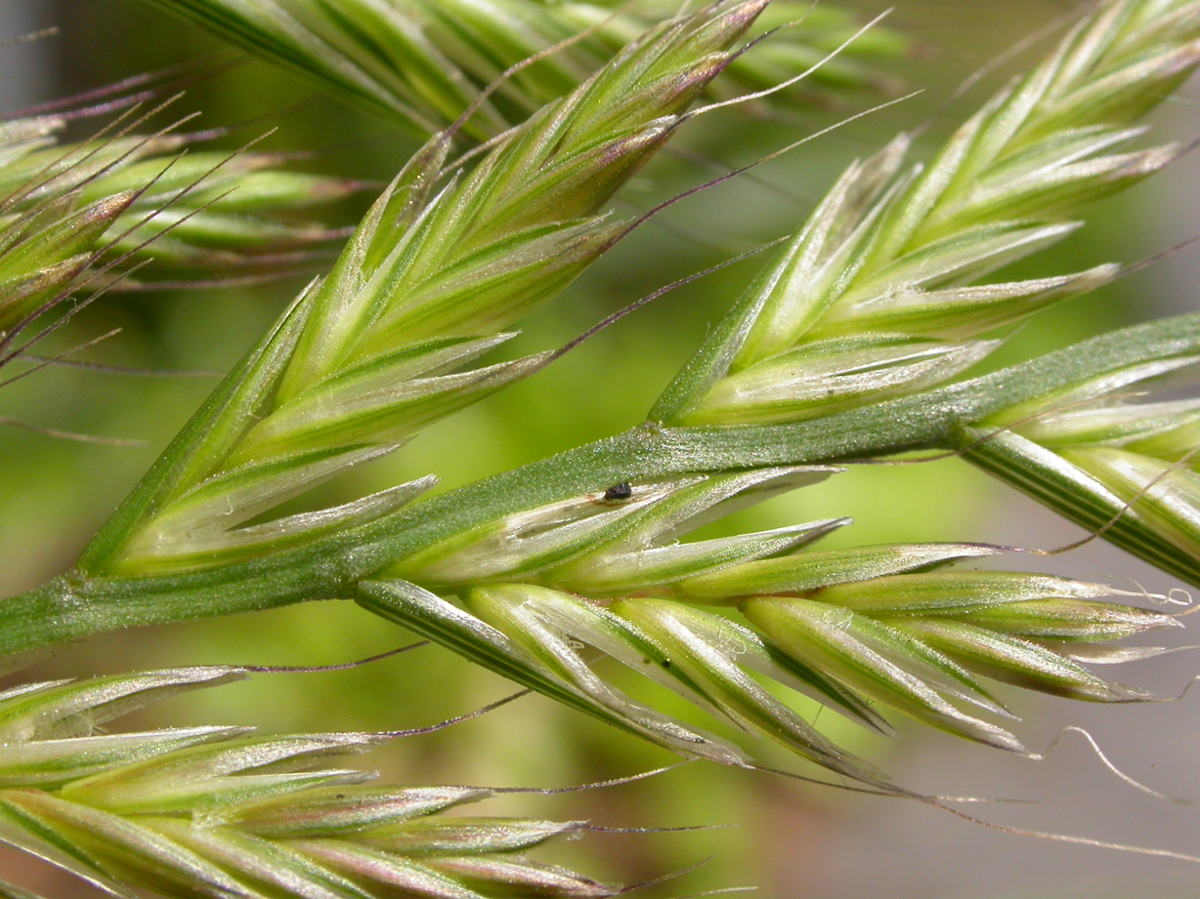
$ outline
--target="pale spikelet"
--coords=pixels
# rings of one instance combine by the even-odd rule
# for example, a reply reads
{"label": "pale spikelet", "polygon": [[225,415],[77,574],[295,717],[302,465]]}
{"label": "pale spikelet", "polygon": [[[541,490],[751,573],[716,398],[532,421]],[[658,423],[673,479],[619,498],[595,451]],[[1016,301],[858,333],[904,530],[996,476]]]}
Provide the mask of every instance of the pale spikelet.
{"label": "pale spikelet", "polygon": [[[25,685],[0,694],[0,840],[60,867],[119,897],[141,887],[168,896],[258,899],[262,896],[384,899],[400,892],[438,899],[489,899],[522,890],[539,896],[581,899],[614,895],[618,890],[566,869],[529,860],[522,854],[551,840],[579,836],[583,824],[506,818],[439,816],[447,809],[489,798],[489,790],[469,787],[394,787],[367,785],[374,773],[325,766],[339,758],[368,750],[383,738],[369,734],[317,734],[259,737],[248,728],[199,727],[97,735],[98,725],[170,694],[218,685],[246,676],[239,668],[197,668]],[[29,899],[23,894],[0,884],[0,895]]]}
{"label": "pale spikelet", "polygon": [[[1102,680],[1074,660],[1073,649],[1177,622],[1159,613],[1101,600],[1142,594],[1048,576],[1008,572],[932,572],[951,563],[994,555],[998,549],[969,544],[900,545],[812,553],[805,545],[848,521],[824,521],[730,538],[679,543],[677,538],[722,514],[820,480],[834,471],[826,468],[791,468],[628,484],[535,509],[472,529],[402,560],[360,586],[359,603],[553,698],[689,755],[746,765],[746,752],[632,697],[609,681],[599,660],[612,659],[674,691],[720,721],[773,738],[811,761],[860,780],[883,783],[881,775],[816,732],[790,706],[756,680],[761,675],[832,705],[872,730],[891,731],[876,705],[883,704],[933,726],[1001,748],[1024,751],[1017,737],[986,715],[1011,718],[977,674],[1073,698],[1112,702],[1148,699],[1149,693]],[[459,596],[462,609],[431,591]]]}
{"label": "pale spikelet", "polygon": [[141,192],[133,205],[114,222],[112,252],[132,252],[131,260],[152,259],[157,263],[144,277],[151,287],[163,269],[179,272],[248,273],[269,271],[279,266],[271,259],[326,245],[342,234],[306,218],[311,207],[341,199],[363,189],[357,181],[290,171],[283,167],[286,156],[253,152],[236,154],[193,150],[173,160],[168,170],[163,159],[149,159],[96,180],[85,192],[107,192],[128,183]]}
{"label": "pale spikelet", "polygon": [[555,295],[633,225],[602,212],[613,193],[667,141],[695,96],[729,61],[731,45],[752,22],[767,0],[720,5],[656,28],[568,96],[547,106],[499,141],[466,176],[445,165],[451,134],[437,135],[417,154],[375,204],[327,278],[314,280],[261,344],[234,370],[85,555],[81,564],[89,573],[136,574],[210,567],[319,540],[391,515],[433,481],[426,479],[347,506],[243,529],[237,525],[349,467],[395,449],[421,427],[543,367],[547,354],[472,369],[468,364],[513,335],[497,333]]}
{"label": "pale spikelet", "polygon": [[[479,99],[482,90],[514,66],[536,56],[541,56],[498,86],[494,95],[481,103],[464,130],[477,138],[491,137],[522,121],[543,105],[571,91],[611,57],[655,25],[675,18],[681,9],[677,2],[626,3],[552,3],[524,0],[342,0],[335,7],[303,0],[274,0],[270,4],[217,0],[152,0],[161,7],[203,25],[244,48],[286,68],[325,91],[428,136],[446,127]],[[895,81],[874,68],[874,61],[896,58],[905,52],[905,40],[880,27],[852,42],[827,66],[818,64],[855,34],[854,18],[846,12],[794,0],[777,0],[757,32],[797,22],[750,55],[734,60],[727,81],[742,88],[767,89],[814,68],[792,97],[825,101],[851,89],[893,90]],[[549,49],[578,35],[582,38],[547,54]]]}
{"label": "pale spikelet", "polygon": [[1112,279],[1118,268],[1109,265],[1074,274],[1016,282],[971,285],[990,272],[1065,237],[1080,225],[1071,218],[1084,207],[1161,169],[1179,150],[1174,145],[1113,153],[1146,130],[1130,124],[1154,106],[1191,72],[1200,58],[1200,7],[1192,0],[1150,5],[1134,0],[1105,3],[1078,24],[1037,70],[995,96],[953,136],[930,164],[901,171],[909,140],[903,135],[875,156],[852,164],[776,261],[772,262],[659,401],[651,416],[656,421],[684,424],[728,424],[796,421],[930,387],[967,369],[997,345],[974,336],[1018,320],[1062,298],[1091,290]]}

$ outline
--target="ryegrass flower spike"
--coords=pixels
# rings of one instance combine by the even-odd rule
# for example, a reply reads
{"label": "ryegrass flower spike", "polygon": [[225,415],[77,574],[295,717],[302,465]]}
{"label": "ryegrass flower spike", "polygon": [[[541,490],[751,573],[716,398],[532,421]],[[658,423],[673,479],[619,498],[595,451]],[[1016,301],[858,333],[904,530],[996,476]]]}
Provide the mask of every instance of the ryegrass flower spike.
{"label": "ryegrass flower spike", "polygon": [[[951,611],[837,602],[854,584],[883,594],[915,592],[932,569],[989,555],[990,548],[969,545],[885,547],[811,554],[805,545],[847,522],[840,518],[689,544],[676,538],[736,508],[835,474],[831,461],[868,453],[874,428],[902,436],[875,441],[884,452],[945,444],[957,425],[1066,380],[1061,354],[961,385],[923,392],[983,356],[994,343],[975,337],[1060,295],[1108,279],[1113,269],[970,290],[963,282],[1068,232],[1070,214],[1097,190],[1124,187],[1166,162],[1174,149],[1103,155],[1195,62],[1194,3],[1170,2],[1171,30],[1158,29],[1147,2],[1107,2],[1069,34],[1047,63],[965,125],[931,167],[900,176],[906,137],[852,168],[661,400],[653,424],[405,510],[430,478],[337,507],[242,527],[247,521],[345,468],[391,451],[425,424],[545,364],[546,356],[459,370],[504,339],[503,329],[558,291],[630,226],[600,212],[611,196],[668,138],[766,2],[720,4],[655,29],[573,92],[497,140],[467,173],[446,160],[451,135],[431,139],[374,206],[329,277],[316,280],[216,392],[87,550],[76,571],[9,604],[14,650],[62,639],[87,627],[71,609],[107,603],[132,621],[160,620],[319,598],[348,598],[532,689],[686,755],[749,765],[749,751],[619,690],[597,663],[608,656],[672,689],[724,725],[769,736],[808,760],[879,787],[882,775],[820,734],[760,677],[809,695],[877,731],[889,731],[879,704],[977,741],[1021,751],[1002,705],[979,677],[998,677],[1081,698],[1119,701],[1143,695],[1098,678],[1078,663],[1137,657],[1080,648],[1175,621],[1102,600],[1133,598],[1119,590],[1014,572],[975,580],[965,573],[932,582],[954,599]],[[866,320],[893,299],[905,308],[886,327],[824,333],[835,311]],[[1099,84],[1127,104],[1080,104]],[[1008,206],[972,189],[994,182],[1005,189]],[[941,311],[907,318],[909,300]]]}

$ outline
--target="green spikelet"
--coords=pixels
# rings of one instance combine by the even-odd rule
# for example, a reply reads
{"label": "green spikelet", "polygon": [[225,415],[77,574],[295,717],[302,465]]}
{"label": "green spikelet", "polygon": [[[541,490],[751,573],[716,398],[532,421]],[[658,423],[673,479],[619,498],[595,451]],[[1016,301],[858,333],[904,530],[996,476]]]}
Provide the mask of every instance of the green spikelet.
{"label": "green spikelet", "polygon": [[[161,895],[245,899],[324,896],[342,899],[386,899],[400,892],[438,899],[492,899],[523,889],[530,895],[576,899],[611,896],[619,891],[572,871],[527,859],[524,853],[553,840],[579,836],[583,823],[483,817],[442,817],[444,810],[490,798],[489,790],[469,787],[389,787],[370,784],[373,773],[326,766],[332,761],[368,750],[385,739],[371,734],[311,734],[264,737],[238,727],[201,727],[96,735],[97,726],[167,696],[242,679],[247,673],[235,668],[194,668],[22,685],[0,694],[0,841],[41,858],[118,897],[131,897],[133,889],[149,889]],[[0,895],[29,899],[27,894],[0,884]]]}
{"label": "green spikelet", "polygon": [[1199,406],[1195,400],[1133,401],[1129,394],[1169,387],[1173,376],[1186,376],[1198,360],[1194,354],[1171,354],[1059,388],[999,412],[959,431],[959,444],[969,460],[1092,531],[1103,529],[1105,538],[1194,585],[1200,584],[1200,467],[1197,459]]}
{"label": "green spikelet", "polygon": [[1200,7],[1188,0],[1164,3],[1108,2],[1079,22],[1040,67],[993,98],[951,137],[929,165],[901,170],[909,140],[903,135],[874,156],[850,165],[792,241],[767,268],[662,397],[650,415],[657,422],[696,425],[799,421],[929,388],[970,367],[999,344],[976,336],[1016,321],[1060,299],[1095,289],[1117,274],[1112,264],[1073,274],[1016,282],[974,284],[987,274],[1065,237],[1081,225],[1072,218],[1087,206],[1160,170],[1180,151],[1175,145],[1113,152],[1146,131],[1134,123],[1186,78],[1200,59]]}
{"label": "green spikelet", "polygon": [[[880,704],[952,733],[1011,751],[1025,752],[1017,736],[991,718],[1012,719],[979,675],[1082,700],[1120,702],[1150,699],[1146,692],[1106,681],[1079,664],[1147,658],[1163,649],[1098,646],[1178,621],[1160,612],[1100,600],[1143,596],[1095,584],[1008,571],[942,571],[952,563],[985,558],[1000,550],[975,544],[890,545],[821,552],[807,545],[849,521],[836,519],[723,539],[678,542],[681,536],[719,516],[830,476],[834,468],[789,468],[618,485],[622,488],[537,508],[462,533],[402,560],[360,586],[359,603],[536,690],[685,754],[746,765],[750,754],[687,723],[646,706],[609,683],[599,662],[610,658],[676,692],[711,716],[744,731],[757,732],[836,772],[881,786],[886,782],[870,765],[831,744],[755,678],[763,676],[827,704],[874,731],[891,732]],[[461,597],[461,609],[445,597]]]}
{"label": "green spikelet", "polygon": [[244,528],[240,524],[353,465],[392,451],[423,426],[543,367],[546,354],[472,369],[468,363],[512,336],[501,331],[555,295],[632,225],[603,211],[612,194],[668,140],[690,103],[732,56],[728,48],[752,22],[767,0],[723,4],[656,28],[568,96],[547,106],[503,139],[465,176],[445,164],[450,135],[436,136],[418,153],[374,205],[328,277],[314,280],[261,344],[235,369],[84,555],[80,566],[91,575],[169,573],[219,565],[321,540],[330,534],[385,519],[433,483],[427,478],[341,507]]}

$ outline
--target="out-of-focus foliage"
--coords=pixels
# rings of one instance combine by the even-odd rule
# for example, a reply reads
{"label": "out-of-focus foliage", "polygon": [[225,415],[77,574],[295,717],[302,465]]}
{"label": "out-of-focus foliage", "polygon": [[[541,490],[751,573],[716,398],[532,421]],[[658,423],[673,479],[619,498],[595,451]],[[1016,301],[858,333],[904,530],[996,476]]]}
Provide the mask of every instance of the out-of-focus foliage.
{"label": "out-of-focus foliage", "polygon": [[13,119],[0,126],[0,232],[0,332],[9,348],[13,330],[54,309],[73,289],[90,292],[115,284],[126,290],[139,282],[125,276],[153,259],[161,264],[147,272],[151,281],[171,272],[211,278],[224,271],[241,275],[265,272],[300,251],[331,240],[336,234],[299,216],[309,206],[338,200],[360,189],[357,182],[281,170],[282,157],[264,153],[184,152],[189,140],[166,133],[139,136],[119,120],[90,141],[61,145],[56,140],[69,121],[63,116],[47,115]]}
{"label": "out-of-focus foliage", "polygon": [[[617,51],[658,23],[680,15],[680,5],[669,0],[632,4],[610,0],[594,4],[537,0],[343,0],[335,4],[297,0],[246,3],[235,0],[151,0],[164,8],[197,22],[333,94],[420,133],[430,134],[447,126],[478,101],[465,130],[478,138],[493,137],[575,86]],[[849,90],[894,90],[896,82],[875,64],[902,56],[908,43],[896,33],[879,28],[851,42],[859,27],[850,11],[793,0],[780,0],[760,19],[755,34],[781,29],[758,53],[734,59],[719,93],[727,95],[737,88],[759,90],[811,73],[791,94],[791,100],[828,101]],[[514,66],[534,60],[498,86],[486,100],[481,91]],[[847,44],[838,59],[823,64],[825,57]]]}

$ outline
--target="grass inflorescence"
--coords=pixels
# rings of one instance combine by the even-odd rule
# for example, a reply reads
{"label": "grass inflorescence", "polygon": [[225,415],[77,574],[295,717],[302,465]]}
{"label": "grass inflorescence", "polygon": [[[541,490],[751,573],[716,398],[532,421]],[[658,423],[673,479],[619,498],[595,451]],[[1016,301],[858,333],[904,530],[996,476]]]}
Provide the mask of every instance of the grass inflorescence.
{"label": "grass inflorescence", "polygon": [[[526,315],[550,300],[637,224],[609,210],[616,194],[678,131],[694,101],[779,60],[742,48],[772,7],[767,0],[728,0],[637,28],[607,62],[566,70],[614,29],[635,21],[623,8],[536,4],[537,14],[589,16],[585,37],[514,72],[513,64],[579,32],[585,22],[535,36],[460,78],[435,40],[455,4],[426,9],[417,27],[403,17],[424,4],[369,4],[279,3],[271,8],[198,1],[174,5],[334,88],[433,135],[376,201],[328,275],[314,279],[210,397],[65,576],[0,606],[4,652],[35,649],[120,626],[220,614],[315,599],[350,599],[548,697],[687,756],[754,767],[759,735],[839,774],[891,791],[885,775],[823,734],[798,712],[797,692],[880,734],[894,732],[888,709],[985,745],[1026,753],[1003,695],[989,680],[1091,702],[1139,702],[1153,697],[1092,669],[1165,651],[1116,643],[1179,621],[1131,601],[1169,598],[1056,576],[968,567],[1005,558],[1001,548],[968,543],[892,544],[823,551],[812,544],[850,522],[842,517],[711,539],[682,539],[727,514],[839,474],[839,464],[923,447],[963,455],[1189,582],[1200,578],[1195,401],[1134,404],[1121,391],[1200,360],[1200,316],[1138,326],[977,379],[956,380],[999,345],[1003,330],[1057,301],[1103,286],[1120,272],[1115,264],[1027,280],[990,280],[995,271],[1073,233],[1088,206],[1161,170],[1181,151],[1175,144],[1130,149],[1147,131],[1141,122],[1200,62],[1200,4],[1193,0],[1108,0],[1081,17],[1037,67],[987,100],[926,164],[912,164],[908,134],[849,166],[671,384],[638,429],[422,502],[432,475],[336,506],[280,516],[279,506],[350,467],[395,451],[425,427],[552,363],[552,352],[480,364]],[[712,734],[674,701],[624,690],[613,661],[674,692],[724,731]],[[366,63],[366,15],[382,16],[407,42]],[[305,865],[348,865],[362,850],[301,840]],[[501,4],[470,4],[481,45]],[[472,885],[491,867],[442,867],[439,874]],[[416,92],[414,72],[423,67],[450,79]],[[160,828],[162,839],[193,839],[175,821]],[[455,158],[458,136],[484,142]]]}

